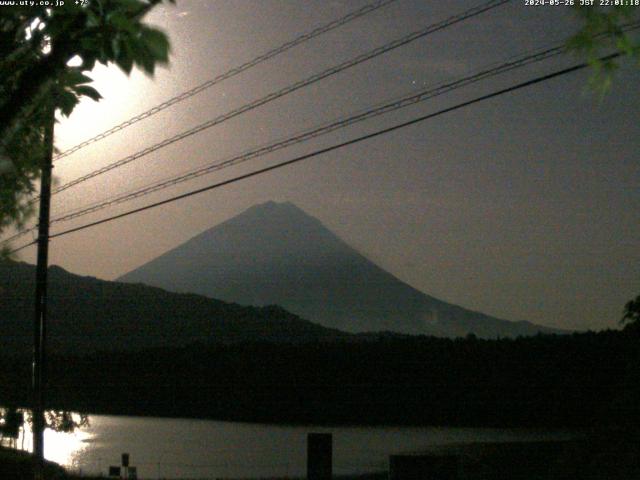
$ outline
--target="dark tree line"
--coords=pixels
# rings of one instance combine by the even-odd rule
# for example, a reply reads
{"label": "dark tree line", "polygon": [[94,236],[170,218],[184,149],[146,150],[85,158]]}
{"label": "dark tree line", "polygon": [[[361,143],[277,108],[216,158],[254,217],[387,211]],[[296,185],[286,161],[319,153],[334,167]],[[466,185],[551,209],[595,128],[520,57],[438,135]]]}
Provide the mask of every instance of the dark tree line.
{"label": "dark tree line", "polygon": [[[82,356],[59,356],[51,359],[48,392],[51,407],[95,413],[178,416],[276,422],[300,422],[485,426],[522,426],[585,427],[604,424],[626,424],[640,417],[638,336],[632,331],[610,331],[563,336],[543,335],[528,338],[492,340],[384,336],[363,340],[312,342],[298,345],[253,342],[229,345],[196,344],[189,347],[156,349],[129,353],[99,353]],[[27,402],[29,380],[28,359],[0,359],[0,402]]]}

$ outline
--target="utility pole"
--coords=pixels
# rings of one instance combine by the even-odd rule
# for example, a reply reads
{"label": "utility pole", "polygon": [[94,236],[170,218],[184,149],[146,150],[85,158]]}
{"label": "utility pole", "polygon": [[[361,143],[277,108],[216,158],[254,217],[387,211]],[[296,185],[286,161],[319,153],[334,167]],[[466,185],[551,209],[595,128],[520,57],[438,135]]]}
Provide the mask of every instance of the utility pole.
{"label": "utility pole", "polygon": [[34,480],[42,480],[44,463],[44,428],[45,428],[43,387],[45,383],[45,349],[47,302],[47,281],[51,183],[55,114],[53,105],[48,113],[49,118],[44,133],[45,154],[42,161],[38,237],[35,302],[33,362],[32,383],[33,444],[34,464]]}

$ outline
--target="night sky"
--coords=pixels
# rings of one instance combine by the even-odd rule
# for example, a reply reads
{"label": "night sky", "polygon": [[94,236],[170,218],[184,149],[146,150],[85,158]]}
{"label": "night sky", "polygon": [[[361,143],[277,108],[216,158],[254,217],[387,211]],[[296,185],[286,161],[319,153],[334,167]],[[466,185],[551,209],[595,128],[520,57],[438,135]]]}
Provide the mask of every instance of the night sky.
{"label": "night sky", "polygon": [[[586,87],[590,72],[575,73],[508,94],[307,161],[134,216],[53,240],[49,260],[75,273],[113,279],[259,202],[291,201],[321,221],[359,251],[407,283],[437,298],[498,317],[578,330],[617,327],[624,303],[640,292],[640,132],[638,126],[640,68],[623,63],[610,92],[602,101]],[[574,32],[578,26],[570,7],[526,6],[524,0],[517,0],[383,55],[170,146],[53,197],[53,216],[263,145],[431,85],[454,80],[519,54],[558,44]],[[369,3],[365,1],[183,0],[154,12],[148,19],[168,32],[174,47],[170,65],[150,79],[135,71],[129,79],[115,68],[96,68],[92,75],[105,99],[98,104],[88,100],[57,127],[56,144],[61,151],[319,26]],[[483,2],[400,0],[302,45],[55,163],[54,173],[59,185],[369,50]],[[577,57],[566,55],[504,74],[402,110],[76,220],[52,225],[53,233],[231,177],[441,109],[572,64]],[[20,253],[23,260],[35,261],[35,248]]]}

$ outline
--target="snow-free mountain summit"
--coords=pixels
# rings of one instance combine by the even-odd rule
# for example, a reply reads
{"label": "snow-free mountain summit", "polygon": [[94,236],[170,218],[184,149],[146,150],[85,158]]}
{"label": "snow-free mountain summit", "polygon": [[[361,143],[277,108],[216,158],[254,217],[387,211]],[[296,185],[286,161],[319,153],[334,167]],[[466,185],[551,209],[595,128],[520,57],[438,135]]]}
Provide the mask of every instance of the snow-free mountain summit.
{"label": "snow-free mountain summit", "polygon": [[240,304],[257,306],[277,304],[306,319],[325,326],[349,332],[382,331],[443,336],[461,336],[470,333],[483,337],[530,335],[551,330],[526,322],[513,322],[502,320],[441,301],[415,289],[374,264],[327,229],[321,222],[290,203],[267,202],[250,208],[237,216],[206,231],[118,279],[124,282],[139,282],[177,292],[189,292]]}

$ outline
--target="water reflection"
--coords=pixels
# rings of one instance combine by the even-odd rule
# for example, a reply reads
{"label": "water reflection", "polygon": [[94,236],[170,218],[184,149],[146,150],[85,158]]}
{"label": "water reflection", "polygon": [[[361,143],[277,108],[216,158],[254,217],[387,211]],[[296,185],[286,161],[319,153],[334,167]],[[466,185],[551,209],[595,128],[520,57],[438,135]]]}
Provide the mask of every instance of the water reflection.
{"label": "water reflection", "polygon": [[[85,430],[77,429],[73,432],[57,432],[47,428],[44,433],[44,455],[46,459],[60,464],[69,468],[76,469],[80,468],[80,460],[88,445],[86,442],[92,438],[92,435]],[[32,451],[32,434],[30,426],[26,425],[24,432],[25,438],[24,444],[29,451]]]}
{"label": "water reflection", "polygon": [[[46,428],[44,434],[44,455],[46,459],[62,465],[68,468],[76,470],[80,468],[82,456],[93,436],[88,430],[88,425],[84,428],[78,428],[71,432],[65,432],[55,431],[50,428]],[[24,420],[14,445],[18,449],[31,452],[33,451],[33,442],[32,431],[30,421],[30,411],[26,410],[18,410],[22,415]],[[77,413],[71,413],[71,419],[77,423],[80,423],[81,415]],[[56,412],[52,411],[47,411],[48,416],[54,416]],[[4,415],[8,411],[5,409],[0,409],[0,414]],[[4,444],[8,444],[6,439]]]}
{"label": "water reflection", "polygon": [[[424,451],[433,447],[459,443],[561,440],[574,437],[571,432],[492,429],[450,428],[334,427],[270,425],[181,419],[132,417],[120,417],[92,415],[88,426],[80,428],[72,433],[60,433],[47,430],[45,434],[45,457],[74,470],[89,474],[106,474],[110,465],[119,465],[121,453],[128,452],[140,478],[237,478],[304,477],[306,473],[306,438],[308,432],[332,432],[334,442],[334,474],[353,474],[387,470],[389,454]],[[24,438],[25,449],[31,447],[30,429]]]}

